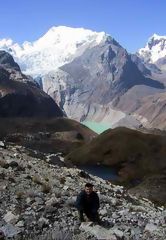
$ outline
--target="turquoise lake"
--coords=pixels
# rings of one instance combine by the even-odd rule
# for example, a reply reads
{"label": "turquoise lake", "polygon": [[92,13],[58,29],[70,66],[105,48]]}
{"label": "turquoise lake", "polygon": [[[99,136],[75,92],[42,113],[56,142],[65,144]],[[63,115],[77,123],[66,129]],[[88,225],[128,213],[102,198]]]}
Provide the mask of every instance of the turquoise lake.
{"label": "turquoise lake", "polygon": [[[80,169],[85,171],[90,174],[97,176],[104,179],[105,180],[116,180],[118,177],[116,170],[112,168],[101,165],[82,165],[84,166],[79,166]],[[101,123],[90,121],[83,121],[85,122],[80,122],[95,132],[99,134],[112,127],[108,124]]]}
{"label": "turquoise lake", "polygon": [[83,121],[85,122],[80,122],[95,132],[99,134],[112,127],[108,124],[102,123],[101,123],[90,121]]}

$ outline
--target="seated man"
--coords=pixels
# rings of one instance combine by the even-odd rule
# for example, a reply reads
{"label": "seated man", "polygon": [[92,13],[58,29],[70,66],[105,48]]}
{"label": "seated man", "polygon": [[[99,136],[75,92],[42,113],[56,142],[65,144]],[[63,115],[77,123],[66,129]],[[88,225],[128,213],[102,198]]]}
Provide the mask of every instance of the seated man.
{"label": "seated man", "polygon": [[100,208],[99,202],[99,198],[96,192],[93,191],[93,186],[91,183],[87,183],[85,186],[85,189],[82,191],[80,193],[77,197],[76,204],[77,209],[78,209],[80,221],[82,222],[84,221],[84,217],[83,214],[85,213],[88,218],[90,221],[99,223],[100,222],[98,212],[99,206]]}

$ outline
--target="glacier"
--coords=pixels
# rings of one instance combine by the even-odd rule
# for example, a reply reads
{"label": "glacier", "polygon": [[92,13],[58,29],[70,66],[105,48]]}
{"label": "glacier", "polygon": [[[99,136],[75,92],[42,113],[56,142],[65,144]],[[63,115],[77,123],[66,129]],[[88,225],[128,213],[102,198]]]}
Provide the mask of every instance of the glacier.
{"label": "glacier", "polygon": [[106,39],[107,35],[105,32],[97,32],[82,28],[74,28],[63,26],[59,26],[50,28],[47,33],[37,40],[31,43],[26,41],[22,44],[15,43],[10,39],[0,39],[0,48],[9,52],[14,58],[16,62],[20,65],[22,72],[33,77],[41,76],[51,71],[55,71],[57,69],[61,66],[72,61],[76,57],[81,55],[87,48],[91,48],[97,45]]}

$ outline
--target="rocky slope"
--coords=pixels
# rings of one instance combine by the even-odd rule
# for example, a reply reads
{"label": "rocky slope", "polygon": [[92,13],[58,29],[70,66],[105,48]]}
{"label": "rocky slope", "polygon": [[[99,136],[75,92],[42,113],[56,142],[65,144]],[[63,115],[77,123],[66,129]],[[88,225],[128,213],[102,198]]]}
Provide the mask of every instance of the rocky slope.
{"label": "rocky slope", "polygon": [[42,152],[51,153],[56,153],[60,152],[64,154],[68,154],[72,150],[73,150],[81,145],[88,142],[97,135],[97,134],[92,131],[83,125],[73,120],[65,118],[42,119],[32,118],[12,118],[6,119],[0,118],[0,139],[8,143],[8,142],[25,146],[31,149]]}
{"label": "rocky slope", "polygon": [[144,126],[149,128],[155,128],[166,129],[166,92],[162,92],[164,93],[160,93],[152,95],[145,97],[140,101],[140,105],[136,110],[134,113],[134,114],[136,117],[137,118],[144,122]]}
{"label": "rocky slope", "polygon": [[0,117],[54,117],[63,116],[63,113],[53,100],[45,93],[30,79],[21,73],[20,69],[17,63],[15,63],[11,55],[3,51],[0,51]]}
{"label": "rocky slope", "polygon": [[[138,121],[140,125],[138,126],[144,126],[144,127],[152,129],[157,128],[162,130],[166,130],[165,120],[166,122],[166,115],[165,110],[166,101],[165,97],[166,95],[165,90],[162,92],[158,91],[158,94],[155,88],[148,88],[142,85],[143,86],[136,86],[132,88],[120,98],[119,102],[116,104],[116,108],[127,113],[133,118]],[[130,116],[126,116],[122,119],[116,124],[113,126],[122,126],[127,125],[125,126],[130,127],[130,121],[128,121],[129,117]]]}
{"label": "rocky slope", "polygon": [[[159,196],[157,192],[153,197],[153,200],[159,201],[163,198],[162,203],[166,201],[165,189],[166,182],[162,176],[162,175],[166,176],[166,163],[165,158],[166,154],[165,147],[166,136],[164,135],[147,134],[133,130],[125,128],[114,128],[116,129],[106,131],[91,141],[91,143],[83,146],[70,153],[66,158],[66,160],[79,165],[89,164],[94,165],[98,164],[101,165],[110,166],[116,168],[119,177],[116,181],[130,186],[130,184],[136,182],[140,183],[145,181],[147,177],[151,176],[155,178],[156,175],[160,175],[161,179],[156,182],[157,188],[160,184],[163,191]],[[141,191],[142,196],[145,191]],[[148,188],[146,183],[146,191]],[[165,183],[165,184],[160,183],[160,181]]]}
{"label": "rocky slope", "polygon": [[[139,199],[127,193],[124,187],[116,186],[97,177],[85,173],[75,168],[66,168],[62,158],[59,158],[59,163],[52,164],[50,160],[53,155],[46,154],[43,159],[35,158],[29,156],[29,151],[23,147],[17,146],[9,146],[5,149],[0,149],[1,160],[0,161],[0,188],[1,192],[0,199],[0,220],[1,240],[3,234],[11,239],[37,239],[44,240],[48,239],[52,240],[59,239],[72,239],[83,240],[88,239],[92,240],[99,239],[112,239],[116,240],[121,239],[125,240],[129,239],[138,240],[149,239],[164,240],[166,233],[166,210],[162,207],[157,207],[146,199]],[[99,210],[102,222],[102,226],[93,225],[89,222],[79,225],[78,222],[77,212],[74,206],[76,196],[88,180],[95,185],[95,189],[99,195],[101,206]]]}

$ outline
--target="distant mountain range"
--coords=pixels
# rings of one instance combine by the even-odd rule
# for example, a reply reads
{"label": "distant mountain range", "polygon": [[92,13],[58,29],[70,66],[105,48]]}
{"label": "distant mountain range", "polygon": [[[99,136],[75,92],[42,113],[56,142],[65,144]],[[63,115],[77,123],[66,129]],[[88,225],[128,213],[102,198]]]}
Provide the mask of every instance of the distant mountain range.
{"label": "distant mountain range", "polygon": [[161,37],[155,34],[149,40],[146,46],[133,55],[129,54],[117,41],[107,34],[103,32],[98,33],[81,28],[72,28],[62,26],[51,28],[43,37],[32,43],[26,42],[20,45],[9,39],[0,40],[0,48],[10,52],[19,64],[23,73],[30,75],[40,81],[44,91],[50,95],[68,116],[79,121],[92,121],[105,123],[112,127],[122,125],[137,128],[142,126],[150,128],[157,128],[166,129],[166,93],[165,89],[166,77],[166,36]]}

